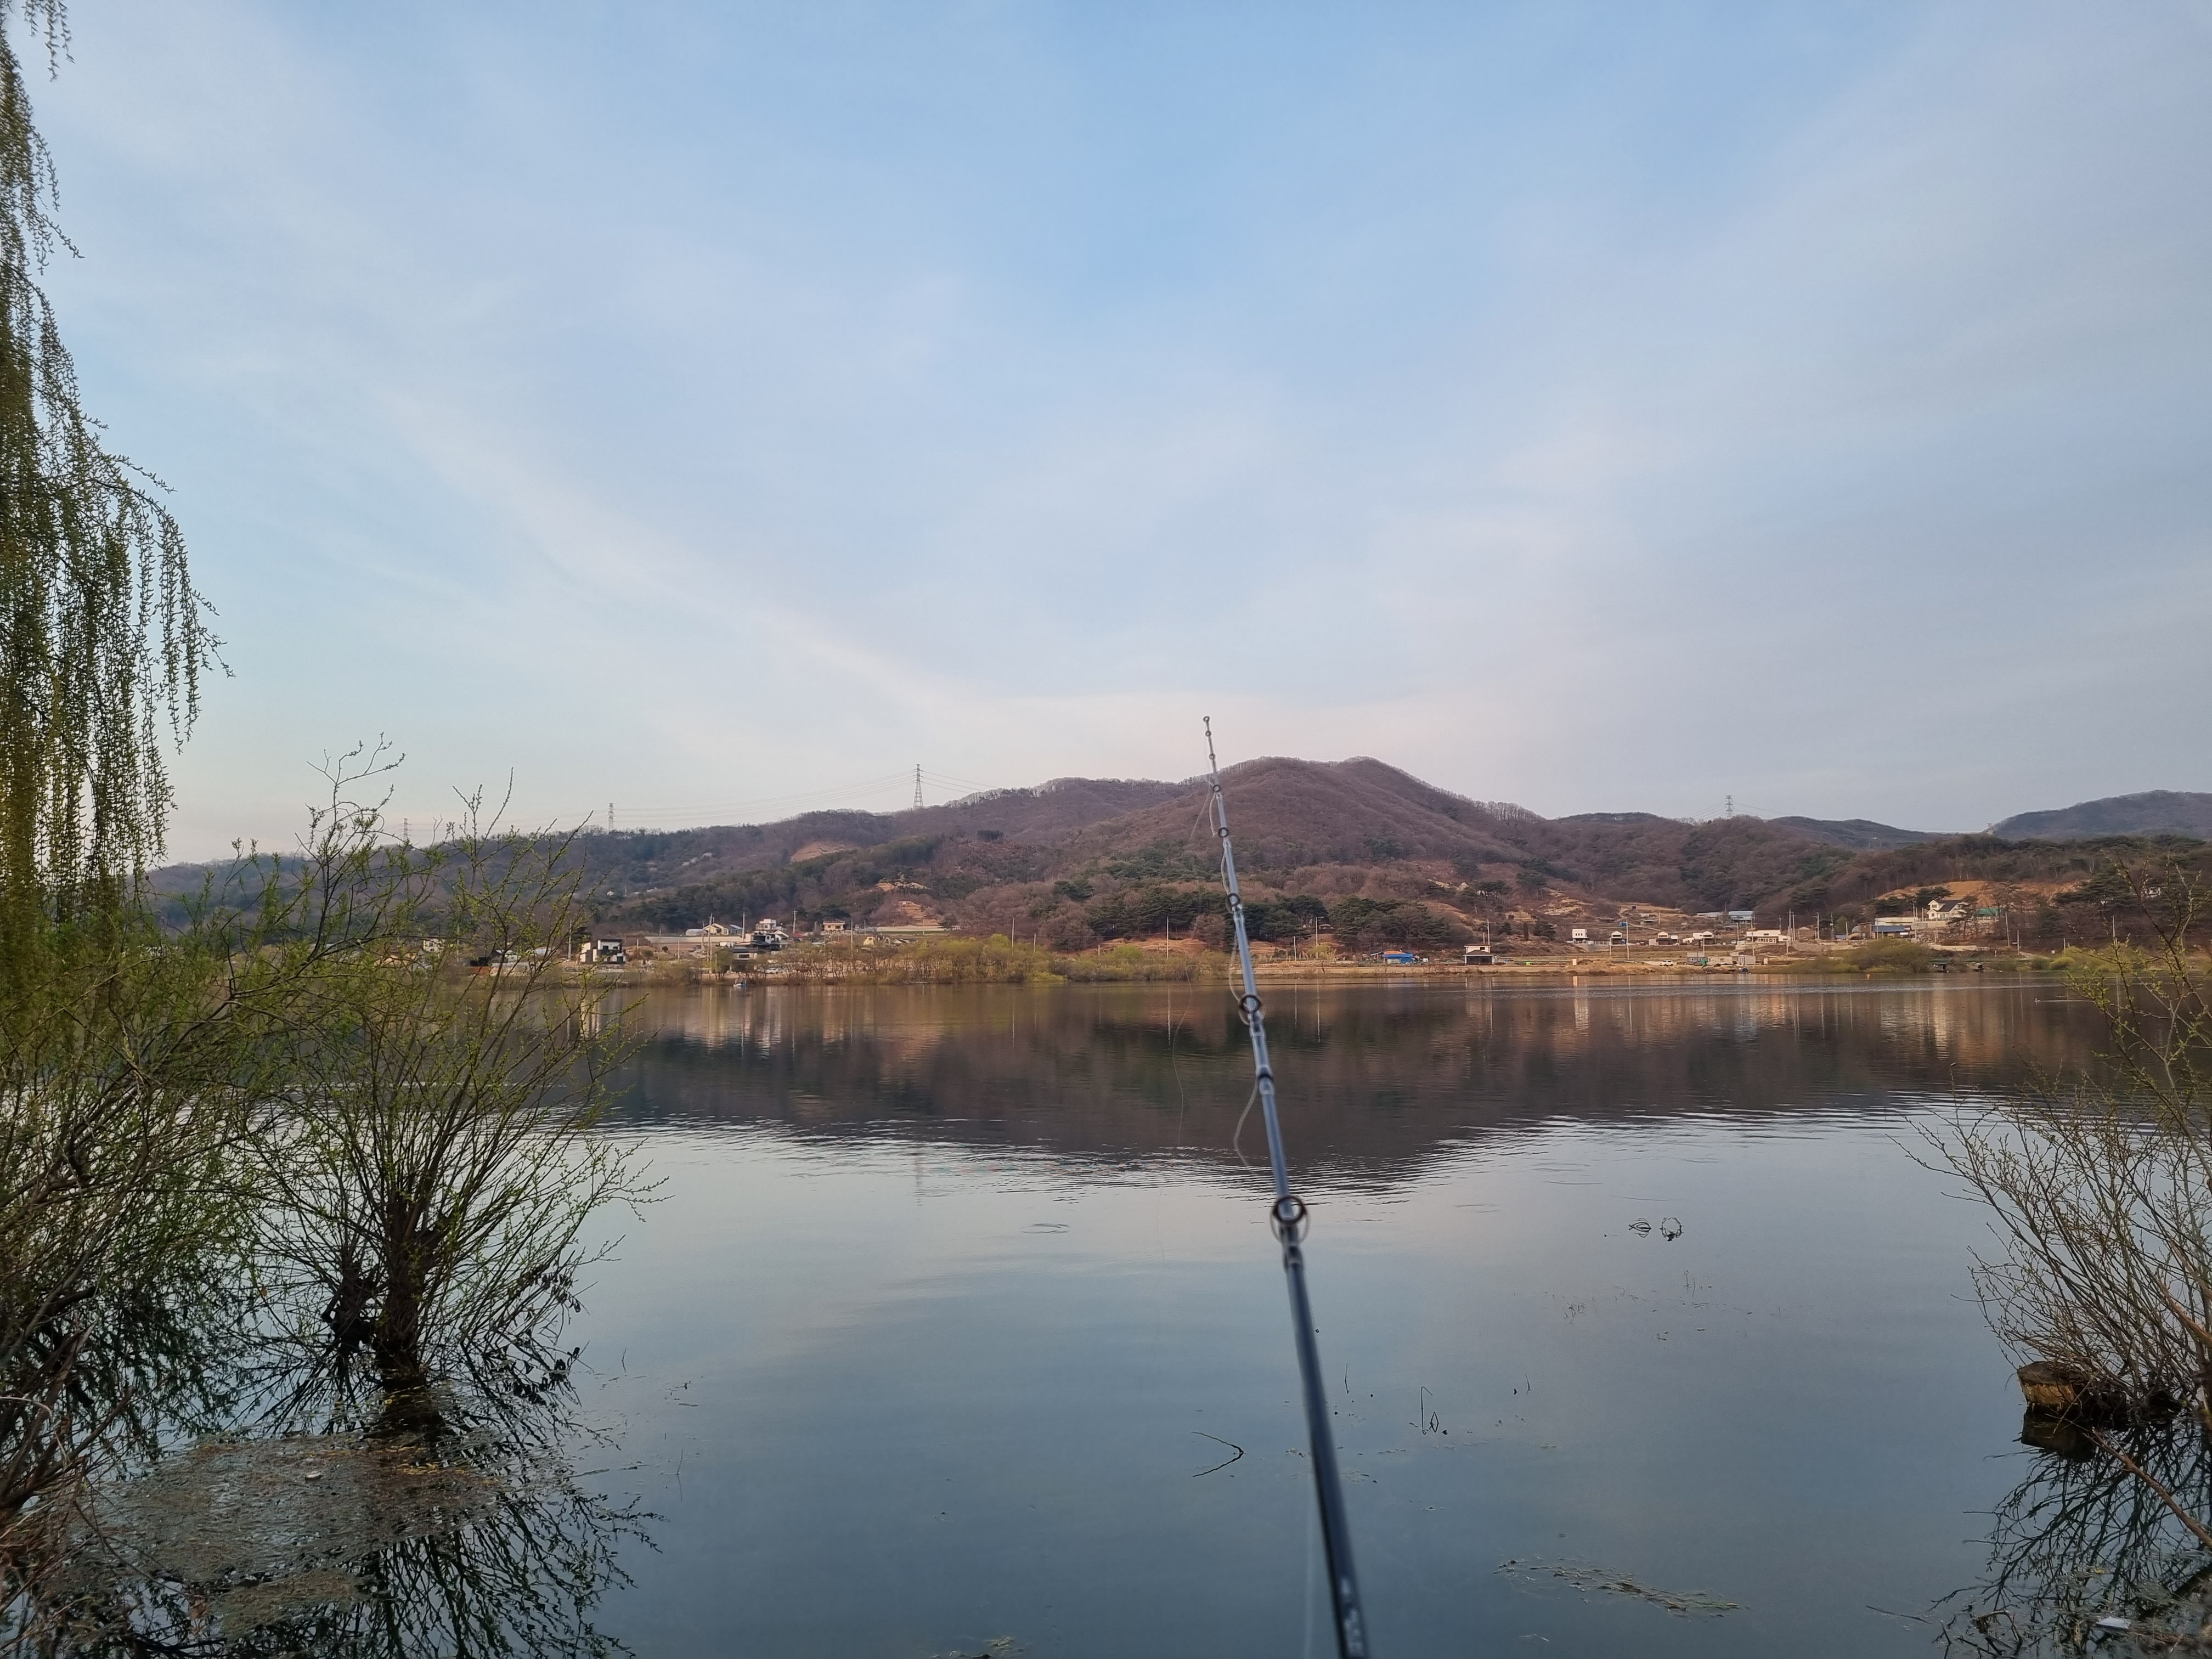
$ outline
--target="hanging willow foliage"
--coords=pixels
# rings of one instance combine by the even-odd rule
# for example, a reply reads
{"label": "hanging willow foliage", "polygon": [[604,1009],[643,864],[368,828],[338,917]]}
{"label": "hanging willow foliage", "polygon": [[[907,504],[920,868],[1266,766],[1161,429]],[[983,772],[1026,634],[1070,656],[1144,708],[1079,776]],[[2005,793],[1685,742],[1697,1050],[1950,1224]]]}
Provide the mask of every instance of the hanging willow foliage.
{"label": "hanging willow foliage", "polygon": [[13,37],[18,23],[56,65],[67,49],[63,0],[0,0],[0,951],[10,953],[51,924],[120,907],[161,846],[170,798],[161,742],[182,740],[198,712],[200,674],[216,661],[206,604],[191,586],[185,544],[153,476],[101,445],[99,425],[81,407],[75,370],[39,278],[55,247],[75,253],[49,215],[56,196],[52,161],[35,126]]}

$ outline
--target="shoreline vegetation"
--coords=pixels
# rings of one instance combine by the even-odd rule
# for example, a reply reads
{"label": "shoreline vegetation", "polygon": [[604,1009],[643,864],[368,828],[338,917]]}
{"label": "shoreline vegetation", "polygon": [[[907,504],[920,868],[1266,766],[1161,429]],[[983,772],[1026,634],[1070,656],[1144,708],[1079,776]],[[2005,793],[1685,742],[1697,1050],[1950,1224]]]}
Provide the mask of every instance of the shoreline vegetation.
{"label": "shoreline vegetation", "polygon": [[[53,222],[54,165],[33,123],[15,38],[67,60],[64,0],[0,0],[0,1650],[10,1654],[609,1653],[588,1613],[617,1574],[608,1540],[640,1518],[568,1478],[577,1346],[562,1346],[589,1267],[612,1248],[586,1220],[651,1200],[653,1187],[602,1120],[627,1039],[562,965],[562,949],[594,921],[574,835],[516,831],[473,793],[432,847],[392,834],[377,796],[398,760],[380,744],[325,758],[329,793],[289,853],[245,847],[198,884],[158,895],[149,879],[172,806],[167,758],[196,724],[202,680],[223,671],[182,536],[153,477],[105,447],[37,276],[67,241]],[[519,971],[487,981],[469,965],[495,960]]]}
{"label": "shoreline vegetation", "polygon": [[[2212,1497],[2203,1461],[2212,1437],[2212,969],[2204,946],[2209,892],[2192,871],[2175,861],[2123,872],[2122,901],[2149,922],[2154,941],[2081,954],[2064,979],[2074,999],[2096,1012],[2104,1030],[2097,1067],[2070,1070],[1990,1097],[1960,1097],[1948,1123],[1923,1127],[1921,1160],[1984,1210],[1991,1237],[1974,1258],[1973,1281],[1988,1327],[2013,1358],[2025,1407],[2021,1441],[2051,1454],[2045,1466],[2094,1473],[2057,1498],[2000,1505],[1990,1577],[1946,1626],[1974,1652],[2087,1652],[2097,1631],[2130,1632],[2118,1652],[2203,1651],[2212,1629]],[[1986,1640],[1999,1610],[2008,1624],[2003,1645]]]}
{"label": "shoreline vegetation", "polygon": [[[561,1346],[586,1273],[610,1246],[585,1236],[587,1217],[649,1203],[653,1187],[601,1120],[629,1039],[547,948],[581,925],[575,872],[557,846],[481,827],[471,803],[462,836],[426,850],[394,839],[346,790],[383,769],[377,756],[342,757],[297,854],[258,856],[252,909],[204,905],[187,930],[164,933],[120,886],[104,895],[56,882],[0,932],[17,979],[0,1004],[0,1651],[233,1651],[234,1590],[283,1579],[283,1613],[250,1626],[271,1652],[354,1652],[386,1624],[425,1631],[405,1651],[451,1651],[457,1631],[530,1626],[495,1652],[592,1651],[586,1611],[612,1571],[590,1539],[561,1539],[562,1513],[603,1534],[627,1519],[568,1480],[559,1451],[580,1347]],[[313,1528],[347,1523],[343,1498],[307,1525],[262,1498],[331,1474],[330,1494],[374,1489],[393,1531],[361,1547],[386,1588],[373,1601],[325,1572]],[[238,1490],[254,1492],[216,1559],[194,1516]],[[534,1585],[564,1573],[576,1589],[564,1622],[540,1631]],[[479,1609],[455,1588],[462,1574],[512,1593]],[[496,1487],[512,1498],[480,1510],[447,1499]],[[514,977],[480,978],[470,963],[511,961]],[[318,1442],[304,1477],[289,1444]],[[548,1558],[575,1543],[580,1567]]]}
{"label": "shoreline vegetation", "polygon": [[[997,934],[986,939],[951,938],[874,951],[853,943],[796,945],[769,957],[733,962],[667,957],[622,968],[568,966],[567,973],[602,986],[761,985],[1025,985],[1228,981],[1234,970],[1233,957],[1209,947],[1124,944],[1079,953],[1058,952]],[[1345,956],[1276,954],[1255,962],[1255,977],[1264,981],[1366,981],[1410,978],[1446,980],[1780,976],[1793,978],[1890,978],[1954,973],[2066,974],[2090,962],[2098,953],[2079,950],[2050,954],[1943,950],[1911,941],[1882,940],[1847,949],[1769,955],[1741,966],[1725,955],[1701,963],[1690,958],[1554,953],[1503,958],[1474,965],[1446,957],[1410,963],[1389,963]]]}

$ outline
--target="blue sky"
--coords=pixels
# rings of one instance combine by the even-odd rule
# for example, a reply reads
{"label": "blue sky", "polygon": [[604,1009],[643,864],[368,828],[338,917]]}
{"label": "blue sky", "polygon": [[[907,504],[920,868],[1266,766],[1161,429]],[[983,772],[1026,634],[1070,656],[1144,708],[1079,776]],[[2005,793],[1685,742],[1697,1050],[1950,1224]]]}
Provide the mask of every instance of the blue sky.
{"label": "blue sky", "polygon": [[2134,788],[2212,788],[2202,708],[2212,683],[2212,12],[2201,4],[1663,6],[298,6],[106,0],[76,9],[74,59],[36,90],[81,258],[50,281],[93,406],[120,447],[169,481],[233,665],[179,764],[178,856],[292,833],[322,752],[385,732],[407,754],[394,810],[418,817],[511,771],[525,817],[623,810],[629,825],[780,816],[769,796],[900,805],[902,768],[1005,785],[1067,774],[1183,776],[1201,764],[1198,715],[1213,714],[1225,754],[1376,755],[1453,788],[1540,810],[1805,812],[1946,829]]}

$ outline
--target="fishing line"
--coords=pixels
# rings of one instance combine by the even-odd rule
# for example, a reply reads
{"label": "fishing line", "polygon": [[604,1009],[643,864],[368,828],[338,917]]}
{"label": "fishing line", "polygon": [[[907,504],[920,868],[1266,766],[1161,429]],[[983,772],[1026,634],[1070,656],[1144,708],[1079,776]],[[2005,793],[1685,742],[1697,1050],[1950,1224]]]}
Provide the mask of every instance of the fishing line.
{"label": "fishing line", "polygon": [[1178,1110],[1175,1148],[1178,1152],[1183,1148],[1185,1139],[1188,1099],[1180,1072],[1176,1045],[1179,1022],[1173,1004],[1173,993],[1171,988],[1169,994],[1170,1066],[1178,1095]]}
{"label": "fishing line", "polygon": [[1308,1508],[1304,1550],[1304,1592],[1302,1599],[1304,1624],[1300,1649],[1301,1659],[1311,1659],[1313,1614],[1314,1608],[1315,1510]]}
{"label": "fishing line", "polygon": [[[1158,1266],[1154,1282],[1155,1347],[1158,1346],[1163,1333],[1164,1317],[1162,1310],[1167,1267],[1167,1255],[1162,1218],[1164,1189],[1174,1178],[1175,1159],[1163,1160],[1166,1167],[1159,1179],[1152,1182],[1153,1198],[1152,1210]],[[1170,1150],[1179,1153],[1184,1144],[1187,1099],[1176,1057],[1177,1019],[1171,988],[1168,996],[1169,1049],[1171,1072],[1178,1097],[1178,1109],[1175,1140]]]}
{"label": "fishing line", "polygon": [[1251,1170],[1253,1167],[1241,1150],[1241,1133],[1253,1106],[1259,1097],[1259,1088],[1256,1081],[1237,1120],[1232,1133],[1232,1148],[1245,1170]]}
{"label": "fishing line", "polygon": [[1255,1097],[1263,1111],[1274,1194],[1269,1212],[1271,1230],[1280,1244],[1290,1301],[1315,1482],[1317,1512],[1325,1552],[1340,1659],[1366,1659],[1369,1652],[1313,1318],[1305,1280],[1303,1243],[1310,1220],[1307,1206],[1291,1190],[1282,1140],[1265,1029],[1226,815],[1225,802],[1209,718],[1205,722],[1211,779],[1211,805],[1220,846],[1221,872],[1242,977],[1238,1011],[1251,1039]]}

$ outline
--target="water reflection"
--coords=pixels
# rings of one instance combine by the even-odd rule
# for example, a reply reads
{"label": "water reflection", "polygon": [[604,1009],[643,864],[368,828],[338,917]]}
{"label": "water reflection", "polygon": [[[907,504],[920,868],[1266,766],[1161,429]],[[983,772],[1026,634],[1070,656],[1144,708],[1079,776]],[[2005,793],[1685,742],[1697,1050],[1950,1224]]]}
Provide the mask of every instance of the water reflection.
{"label": "water reflection", "polygon": [[[1941,1635],[1947,1650],[2005,1656],[2081,1653],[2119,1632],[2106,1620],[2123,1620],[2133,1651],[2201,1650],[2212,1614],[2212,1558],[2154,1489],[2074,1430],[2030,1415],[2022,1439],[2041,1448],[2023,1479],[1998,1503],[1993,1514],[1987,1570],[1979,1583],[1948,1599]],[[2193,1516],[2212,1515],[2212,1446],[2199,1425],[2186,1423],[2123,1436],[2123,1450]]]}
{"label": "water reflection", "polygon": [[[115,1516],[123,1568],[78,1589],[79,1646],[256,1653],[757,1652],[1301,1652],[1314,1607],[1306,1480],[1273,1254],[1230,1141],[1249,1074],[1223,987],[714,990],[647,996],[617,1127],[645,1134],[665,1194],[580,1291],[578,1364],[486,1415],[449,1405],[441,1441],[318,1432],[203,1446]],[[1777,987],[1705,981],[1273,989],[1269,1010],[1293,1156],[1317,1205],[1314,1287],[1378,1647],[1398,1656],[1510,1650],[1641,1655],[1924,1653],[1937,1638],[2008,1654],[2015,1631],[2054,1645],[2094,1611],[2189,1592],[2183,1541],[2112,1466],[2019,1449],[2016,1388],[1966,1293],[1978,1222],[1903,1151],[1914,1114],[2087,1059],[2095,1033],[2050,985]],[[280,1427],[374,1426],[378,1405],[334,1373],[295,1379]],[[2201,1443],[2175,1440],[2158,1469],[2212,1506]],[[1725,1613],[1694,1619],[1620,1583],[1705,1590]]]}
{"label": "water reflection", "polygon": [[[1895,1109],[1935,1096],[2018,1085],[2040,1072],[2087,1061],[2093,1044],[2087,1019],[2054,986],[1771,988],[1701,981],[1674,989],[1606,983],[1273,988],[1268,1013],[1301,1162],[1316,1173],[1406,1174],[1468,1132],[1560,1117],[1613,1122],[1691,1113],[1764,1116],[1814,1109]],[[1106,987],[980,990],[733,988],[650,995],[635,1012],[655,1039],[638,1069],[626,1118],[639,1123],[778,1122],[811,1132],[908,1128],[937,1138],[1047,1145],[1059,1153],[1121,1155],[1173,1150],[1229,1157],[1220,1113],[1242,1106],[1245,1050],[1225,989]]]}
{"label": "water reflection", "polygon": [[[2011,1373],[1968,1297],[1977,1218],[1906,1154],[1914,1115],[2088,1058],[2095,1034],[2056,987],[1973,983],[1275,986],[1268,1008],[1292,1156],[1316,1205],[1315,1285],[1378,1646],[1397,1655],[1509,1650],[1652,1654],[1924,1653],[1945,1592],[1972,1577],[2019,1419]],[[629,1444],[659,1448],[655,1553],[624,1557],[639,1586],[610,1598],[609,1626],[650,1651],[977,1652],[1006,1638],[1034,1652],[1298,1652],[1307,1631],[1307,1497],[1273,1253],[1230,1140],[1249,1073],[1224,987],[726,989],[648,996],[620,1121],[647,1131],[666,1197],[588,1295],[587,1356],[626,1402]],[[1730,1610],[1695,1622],[1613,1582],[1708,1590]],[[1569,1575],[1499,1571],[1529,1561],[1579,1563]]]}
{"label": "water reflection", "polygon": [[592,1623],[593,1608],[626,1578],[617,1559],[623,1545],[647,1541],[639,1506],[579,1483],[572,1455],[596,1437],[582,1431],[571,1391],[559,1387],[522,1397],[443,1402],[448,1431],[436,1439],[332,1433],[210,1438],[172,1451],[137,1480],[106,1493],[49,1605],[21,1610],[27,1647],[53,1654],[387,1655],[610,1656],[628,1650]]}

